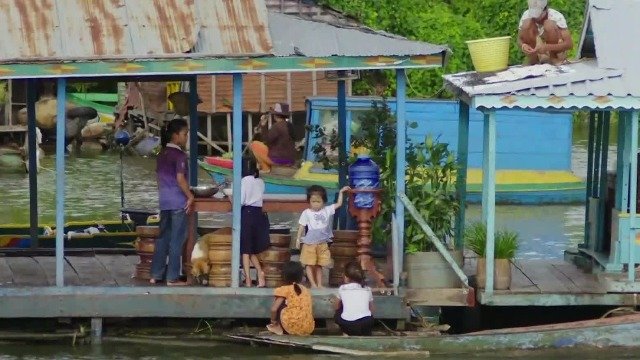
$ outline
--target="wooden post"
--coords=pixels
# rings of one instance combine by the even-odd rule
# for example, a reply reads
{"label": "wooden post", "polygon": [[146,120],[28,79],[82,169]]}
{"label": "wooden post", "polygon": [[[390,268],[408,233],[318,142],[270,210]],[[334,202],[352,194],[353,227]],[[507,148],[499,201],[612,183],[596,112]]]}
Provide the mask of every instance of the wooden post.
{"label": "wooden post", "polygon": [[59,78],[57,81],[57,107],[56,130],[56,248],[55,252],[56,256],[56,287],[64,287],[64,230],[65,178],[65,148],[66,88],[66,78]]}
{"label": "wooden post", "polygon": [[312,82],[312,95],[315,96],[316,96],[318,92],[317,77],[317,70],[316,72],[315,70],[311,72]]}
{"label": "wooden post", "polygon": [[232,287],[236,288],[239,287],[240,248],[241,205],[241,178],[242,144],[243,124],[242,120],[243,96],[243,79],[242,74],[237,73],[233,75],[233,144],[233,177],[232,212],[233,216],[232,221],[232,250],[231,273],[231,279]]}
{"label": "wooden post", "polygon": [[289,104],[291,113],[293,113],[292,92],[292,76],[291,72],[287,72],[286,74],[286,78],[287,88],[286,86],[287,103]]}
{"label": "wooden post", "polygon": [[464,245],[463,242],[465,219],[466,201],[466,186],[467,180],[468,158],[469,128],[469,107],[464,101],[459,101],[458,137],[458,157],[457,161],[458,167],[458,171],[456,181],[456,192],[459,204],[459,211],[456,218],[455,229],[455,249],[462,249]]}
{"label": "wooden post", "polygon": [[[29,174],[30,220],[30,248],[34,249],[38,248],[38,184],[37,180],[38,166],[38,161],[37,157],[38,145],[37,138],[35,104],[37,97],[36,81],[33,79],[27,79],[27,94],[26,98],[27,106],[28,142],[28,159],[29,163],[28,170]],[[8,80],[9,84],[12,80]]]}
{"label": "wooden post", "polygon": [[483,165],[482,217],[487,229],[486,256],[486,277],[485,292],[492,295],[494,284],[494,267],[495,263],[494,259],[495,247],[495,180],[496,140],[496,118],[494,110],[490,110],[484,117]]}
{"label": "wooden post", "polygon": [[635,282],[635,272],[636,228],[636,214],[637,190],[638,160],[638,130],[639,112],[636,110],[631,113],[630,120],[631,145],[630,164],[630,176],[631,180],[629,185],[630,189],[629,222],[629,253],[628,276],[628,282]]}
{"label": "wooden post", "polygon": [[231,151],[233,145],[232,144],[232,127],[231,122],[232,114],[227,112],[226,116],[227,136],[227,151]]}
{"label": "wooden post", "polygon": [[190,132],[189,151],[190,155],[189,160],[189,177],[191,186],[197,186],[198,180],[197,181],[198,167],[197,157],[198,155],[198,131],[199,123],[197,105],[198,107],[197,81],[197,77],[194,76],[189,82],[189,108]]}
{"label": "wooden post", "polygon": [[397,224],[398,249],[397,253],[392,254],[396,259],[395,264],[398,264],[398,268],[393,270],[398,273],[394,275],[394,279],[399,277],[399,273],[403,269],[404,251],[405,208],[401,201],[400,195],[405,195],[406,189],[405,176],[406,178],[406,154],[405,150],[406,144],[406,78],[404,69],[396,69],[396,120],[397,118],[396,127],[397,132],[396,141],[396,168],[395,179],[396,183],[395,216]]}
{"label": "wooden post", "polygon": [[101,344],[102,342],[103,324],[103,319],[101,318],[91,318],[91,343],[94,344]]}

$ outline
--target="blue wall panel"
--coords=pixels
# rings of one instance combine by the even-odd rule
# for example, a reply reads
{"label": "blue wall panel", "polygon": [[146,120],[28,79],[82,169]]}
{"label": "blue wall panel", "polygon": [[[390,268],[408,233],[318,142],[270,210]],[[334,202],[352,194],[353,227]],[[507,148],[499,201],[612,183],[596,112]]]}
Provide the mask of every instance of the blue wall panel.
{"label": "blue wall panel", "polygon": [[[571,169],[572,121],[571,114],[533,111],[503,110],[497,112],[497,157],[496,168],[501,169],[566,170]],[[457,101],[425,100],[411,100],[406,103],[408,125],[414,121],[418,127],[407,129],[407,137],[415,142],[422,142],[428,133],[440,141],[449,143],[451,149],[457,149],[458,105]],[[483,114],[471,108],[470,115],[469,167],[482,167],[482,128]],[[337,110],[337,101],[333,98],[317,97],[309,99],[312,115],[320,110]],[[364,111],[371,107],[372,98],[356,98],[350,97],[347,102],[348,111]],[[388,99],[388,103],[392,111],[395,111],[395,99]]]}

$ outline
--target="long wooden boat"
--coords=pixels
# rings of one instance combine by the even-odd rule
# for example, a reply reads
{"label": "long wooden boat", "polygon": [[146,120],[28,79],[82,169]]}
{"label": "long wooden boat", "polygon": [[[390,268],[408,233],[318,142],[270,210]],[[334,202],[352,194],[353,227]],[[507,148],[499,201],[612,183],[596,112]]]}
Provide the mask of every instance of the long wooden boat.
{"label": "long wooden boat", "polygon": [[[584,181],[570,172],[566,171],[505,170],[496,170],[496,201],[500,203],[521,204],[539,204],[576,203],[584,200]],[[266,193],[273,194],[304,194],[308,186],[316,184],[324,186],[328,191],[330,199],[334,196],[338,188],[338,179],[336,174],[324,172],[313,169],[314,164],[308,161],[303,163],[293,176],[266,174],[261,175],[266,185]],[[468,171],[467,189],[469,202],[476,203],[481,202],[482,186],[482,170],[473,168]],[[215,182],[219,183],[232,176],[232,168],[209,164],[205,161],[199,161],[200,167],[209,173]]]}
{"label": "long wooden boat", "polygon": [[432,354],[468,354],[480,352],[511,350],[562,348],[571,347],[631,347],[640,345],[640,314],[548,325],[490,330],[460,335],[422,336],[380,336],[364,337],[318,336],[301,337],[293,336],[259,335],[230,335],[229,340],[258,344],[295,347],[324,352],[334,352],[348,354],[384,354],[414,352],[428,352]]}
{"label": "long wooden boat", "polygon": [[[65,247],[74,249],[83,248],[117,248],[132,249],[137,235],[135,231],[135,227],[132,221],[78,221],[65,224],[64,232],[65,234]],[[30,229],[28,224],[5,224],[0,226],[0,249],[19,248],[29,248],[31,244],[30,234]],[[55,232],[51,231],[54,225],[42,225],[38,227],[38,247],[46,249],[49,248],[55,248]],[[94,232],[96,228],[100,232]]]}

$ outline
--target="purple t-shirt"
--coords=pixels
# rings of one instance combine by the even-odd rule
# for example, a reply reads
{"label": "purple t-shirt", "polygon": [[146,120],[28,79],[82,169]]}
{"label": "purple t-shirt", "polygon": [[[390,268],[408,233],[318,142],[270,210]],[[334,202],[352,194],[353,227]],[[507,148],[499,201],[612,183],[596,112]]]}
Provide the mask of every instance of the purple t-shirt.
{"label": "purple t-shirt", "polygon": [[159,187],[159,206],[160,210],[173,210],[182,209],[185,207],[187,199],[177,182],[177,173],[183,173],[186,179],[188,176],[188,167],[187,154],[178,148],[172,147],[170,143],[158,156],[157,161],[157,179]]}

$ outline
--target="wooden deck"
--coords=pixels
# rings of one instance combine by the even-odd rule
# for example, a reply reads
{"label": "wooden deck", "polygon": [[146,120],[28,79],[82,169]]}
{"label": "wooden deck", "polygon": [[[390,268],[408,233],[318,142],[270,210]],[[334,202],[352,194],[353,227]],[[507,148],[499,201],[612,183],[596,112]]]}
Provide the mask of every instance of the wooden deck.
{"label": "wooden deck", "polygon": [[[274,289],[262,288],[216,288],[203,286],[171,287],[150,284],[146,281],[137,280],[132,276],[139,259],[137,255],[96,255],[92,256],[65,256],[64,287],[55,287],[55,257],[51,256],[0,256],[0,318],[13,318],[30,317],[35,318],[68,317],[170,317],[193,318],[269,318]],[[401,297],[375,292],[376,317],[383,319],[408,319],[409,311]],[[321,289],[312,291],[314,298],[314,316],[318,319],[331,319],[334,311],[330,301],[338,289]]]}
{"label": "wooden deck", "polygon": [[[505,306],[561,306],[584,305],[636,305],[635,294],[625,294],[608,292],[606,283],[602,278],[595,274],[586,273],[573,264],[560,260],[516,260],[511,264],[512,282],[510,290],[495,290],[491,295],[483,290],[478,290],[477,295],[478,300],[482,305]],[[472,257],[465,259],[465,273],[469,276],[475,275],[476,259]]]}

